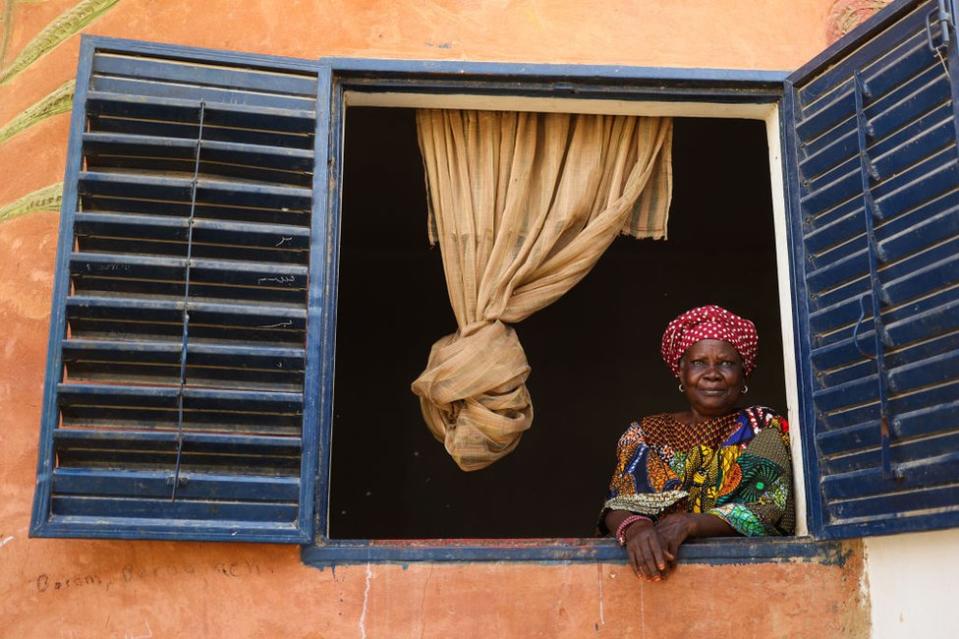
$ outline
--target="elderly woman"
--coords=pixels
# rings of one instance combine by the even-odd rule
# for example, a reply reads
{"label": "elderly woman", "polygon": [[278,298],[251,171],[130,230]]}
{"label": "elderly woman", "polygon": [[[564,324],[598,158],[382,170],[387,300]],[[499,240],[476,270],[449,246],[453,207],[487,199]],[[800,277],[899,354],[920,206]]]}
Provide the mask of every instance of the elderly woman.
{"label": "elderly woman", "polygon": [[748,389],[746,381],[755,366],[759,340],[753,323],[717,306],[705,306],[685,312],[668,325],[662,339],[661,354],[690,405],[686,411],[648,416],[630,425],[618,443],[616,465],[600,521],[601,533],[612,534],[626,549],[631,566],[642,578],[657,581],[666,576],[675,564],[679,546],[688,538],[742,535],[749,536],[792,534],[794,522],[787,420],[765,407],[736,408]]}

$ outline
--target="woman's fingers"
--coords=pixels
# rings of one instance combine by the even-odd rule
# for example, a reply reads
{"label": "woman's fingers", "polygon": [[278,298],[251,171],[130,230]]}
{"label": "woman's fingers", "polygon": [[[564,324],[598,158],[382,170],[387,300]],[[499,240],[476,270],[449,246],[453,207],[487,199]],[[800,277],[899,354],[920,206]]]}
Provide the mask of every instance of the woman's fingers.
{"label": "woman's fingers", "polygon": [[638,548],[638,544],[634,543],[627,544],[627,548],[630,566],[631,566],[636,576],[642,578],[647,578],[644,572],[644,562]]}
{"label": "woman's fingers", "polygon": [[627,552],[630,565],[637,576],[647,580],[658,581],[666,576],[675,561],[676,550],[660,536],[656,530],[650,528],[639,533],[627,542]]}
{"label": "woman's fingers", "polygon": [[648,547],[645,534],[640,534],[628,542],[627,547],[630,562],[636,575],[644,579],[652,578],[647,561]]}
{"label": "woman's fingers", "polygon": [[658,569],[655,564],[651,543],[655,543],[651,534],[643,537],[642,554],[644,573],[648,578],[655,578],[659,573]]}
{"label": "woman's fingers", "polygon": [[667,544],[666,550],[671,557],[671,561],[675,564],[677,558],[679,554],[679,548],[683,541],[673,537]]}
{"label": "woman's fingers", "polygon": [[650,548],[652,552],[652,557],[655,563],[658,572],[664,572],[667,568],[667,561],[665,557],[665,550],[660,542],[658,535],[651,535]]}

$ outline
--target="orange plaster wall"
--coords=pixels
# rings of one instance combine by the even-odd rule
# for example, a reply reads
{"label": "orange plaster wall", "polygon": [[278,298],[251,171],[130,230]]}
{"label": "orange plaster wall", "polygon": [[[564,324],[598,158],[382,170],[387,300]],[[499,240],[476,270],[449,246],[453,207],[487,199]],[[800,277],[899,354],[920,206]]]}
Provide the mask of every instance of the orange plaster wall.
{"label": "orange plaster wall", "polygon": [[[0,637],[59,639],[157,637],[389,637],[686,637],[864,637],[868,632],[868,610],[861,597],[862,552],[853,545],[846,565],[772,564],[749,566],[684,565],[663,584],[645,585],[620,565],[475,564],[371,565],[319,570],[302,566],[297,548],[264,545],[46,540],[28,539],[58,215],[35,212],[0,224],[0,549]],[[669,0],[527,0],[523,1],[327,0],[123,0],[85,30],[89,33],[305,57],[325,55],[776,69],[793,69],[826,46],[828,0]],[[41,122],[0,147],[0,206],[62,178],[69,117],[60,115]],[[74,36],[0,87],[0,125],[74,76],[79,39]],[[63,0],[17,3],[6,62],[72,2]]]}
{"label": "orange plaster wall", "polygon": [[[301,57],[339,56],[607,64],[788,70],[796,68],[827,46],[827,17],[833,0],[668,0],[332,0],[120,0],[111,10],[86,28],[87,33]],[[79,39],[72,38],[0,88],[0,123],[74,75]],[[42,9],[46,20],[50,6],[70,6],[65,0],[47,0],[38,4],[24,3],[15,6],[15,22],[7,59],[11,60],[46,23],[30,15]]]}
{"label": "orange plaster wall", "polygon": [[29,128],[0,146],[0,176],[6,176],[6,179],[0,179],[0,207],[26,194],[63,179],[66,156],[65,152],[69,136],[70,115],[65,113],[48,118]]}
{"label": "orange plaster wall", "polygon": [[[826,19],[834,0],[724,0],[718,3],[705,0],[471,0],[208,0],[199,4],[188,0],[122,0],[87,30],[91,32],[129,38],[152,38],[170,42],[309,57],[337,55],[649,65],[791,69],[824,48],[827,36]],[[14,0],[14,24],[6,61],[10,60],[57,15],[77,3],[73,0]]]}

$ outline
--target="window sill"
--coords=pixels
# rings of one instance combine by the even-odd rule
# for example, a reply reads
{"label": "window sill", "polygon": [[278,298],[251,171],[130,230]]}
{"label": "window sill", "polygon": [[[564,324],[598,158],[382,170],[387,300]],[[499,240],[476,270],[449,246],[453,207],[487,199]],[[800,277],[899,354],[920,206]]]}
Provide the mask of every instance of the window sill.
{"label": "window sill", "polygon": [[[339,565],[372,563],[517,562],[544,563],[625,563],[624,551],[610,538],[581,538],[577,539],[527,539],[319,540],[316,544],[303,547],[301,555],[304,564],[322,568]],[[843,565],[848,555],[840,542],[817,540],[810,537],[791,537],[787,538],[727,538],[689,541],[680,548],[679,563],[718,565],[798,562]]]}

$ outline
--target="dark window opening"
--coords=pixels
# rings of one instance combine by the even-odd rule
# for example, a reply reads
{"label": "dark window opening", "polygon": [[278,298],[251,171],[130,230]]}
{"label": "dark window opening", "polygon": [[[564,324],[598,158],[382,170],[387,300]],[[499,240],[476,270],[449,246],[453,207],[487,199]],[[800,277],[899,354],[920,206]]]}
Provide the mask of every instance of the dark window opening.
{"label": "dark window opening", "polygon": [[411,109],[350,108],[346,122],[330,498],[330,539],[590,537],[612,468],[616,441],[630,420],[646,414],[682,409],[685,401],[658,355],[660,335],[668,320],[692,306],[716,302],[756,322],[761,336],[759,366],[749,383],[748,404],[764,404],[786,412],[776,259],[765,126],[760,120],[676,119],[674,145],[674,194],[667,241],[617,239],[590,274],[559,301],[516,326],[533,370],[528,382],[536,418],[515,452],[487,469],[472,473],[461,472],[423,425],[418,402],[408,386],[423,369],[432,342],[456,329],[445,288],[439,249],[427,246],[424,180]]}

